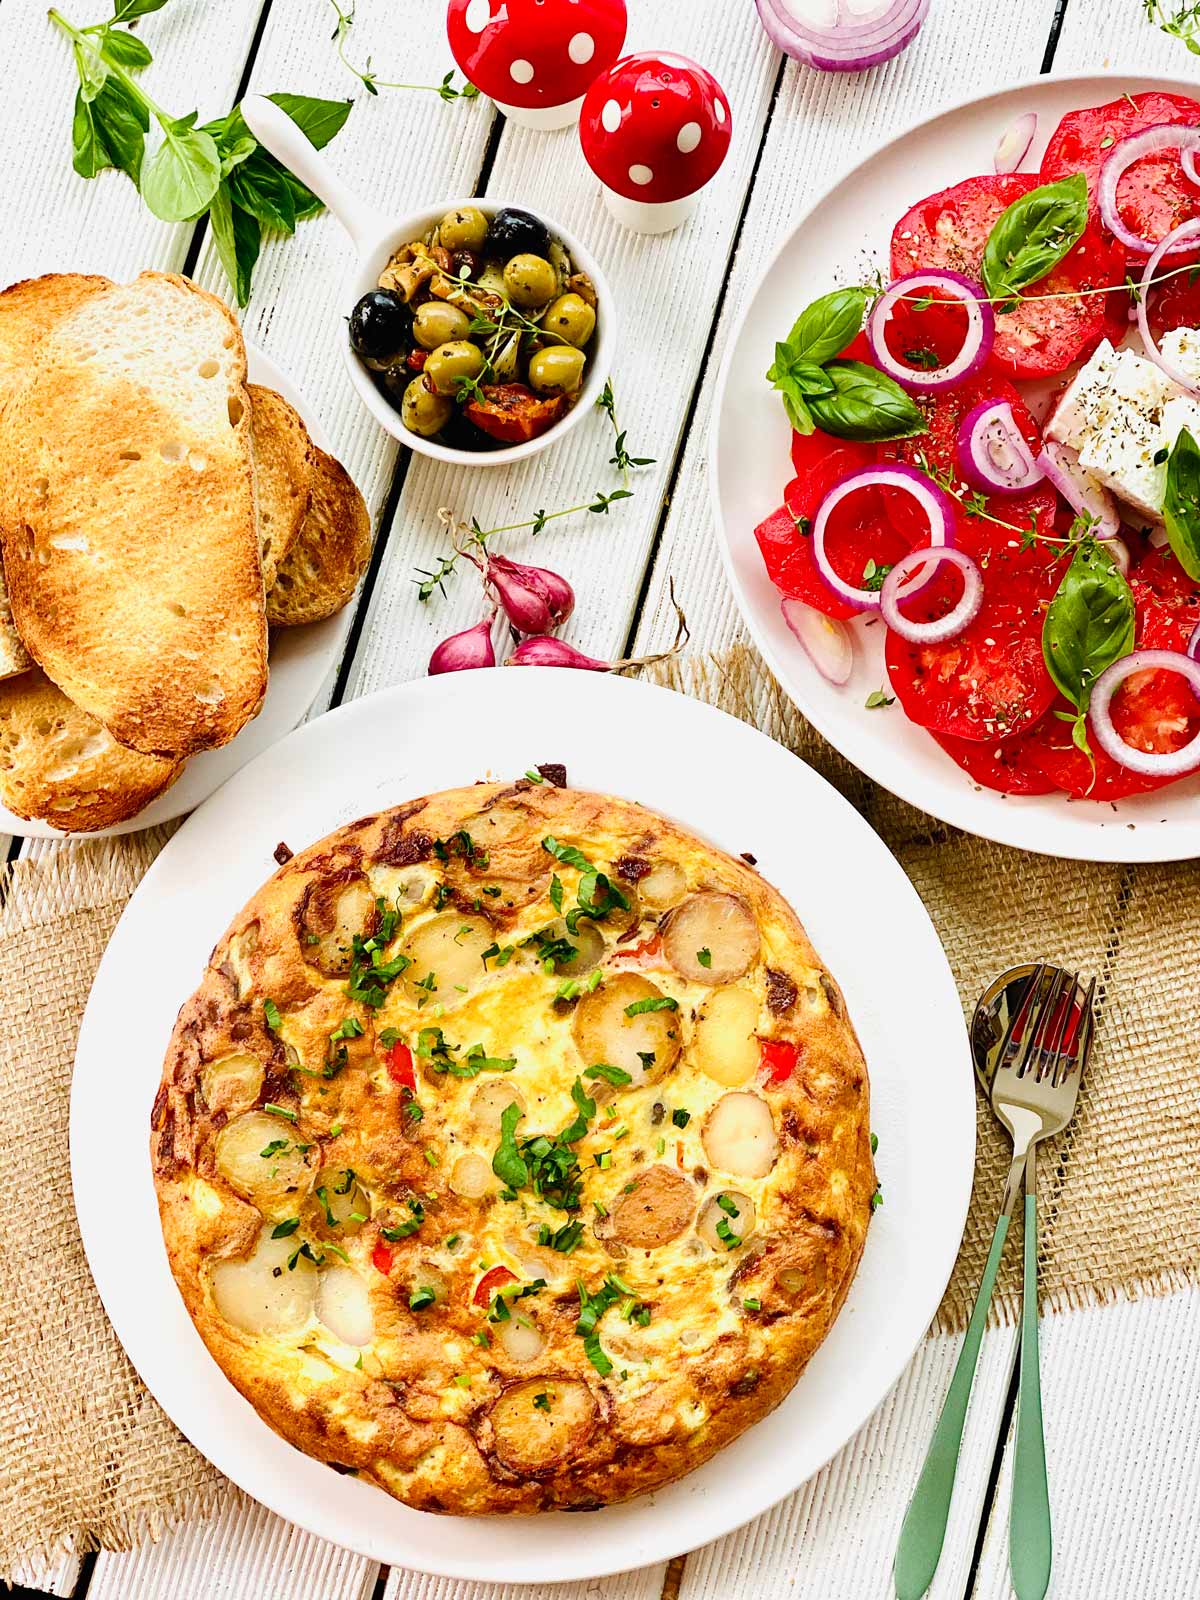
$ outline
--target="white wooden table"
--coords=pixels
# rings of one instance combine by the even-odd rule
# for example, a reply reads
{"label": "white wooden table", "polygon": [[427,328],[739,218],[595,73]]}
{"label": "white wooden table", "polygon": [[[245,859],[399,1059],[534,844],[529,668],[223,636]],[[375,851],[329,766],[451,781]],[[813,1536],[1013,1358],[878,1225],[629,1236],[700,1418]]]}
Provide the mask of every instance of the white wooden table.
{"label": "white wooden table", "polygon": [[[606,656],[661,647],[674,632],[666,585],[673,574],[698,647],[719,650],[743,632],[712,540],[705,465],[713,379],[734,314],[787,221],[884,136],[957,98],[1046,70],[1142,69],[1200,78],[1199,61],[1143,22],[1140,0],[936,0],[919,41],[896,61],[865,76],[822,75],[783,61],[756,23],[750,0],[631,0],[630,49],[665,46],[694,56],[718,73],[735,111],[732,154],[686,230],[656,241],[620,232],[609,220],[571,134],[536,135],[506,126],[487,102],[444,104],[428,93],[362,95],[331,156],[372,199],[397,210],[479,192],[543,207],[594,244],[620,299],[625,338],[614,373],[620,416],[635,453],[657,459],[637,476],[636,495],[605,518],[579,515],[529,546],[569,573],[580,597],[569,635],[586,651]],[[1044,1390],[1056,1529],[1055,1600],[1166,1600],[1200,1593],[1196,1463],[1200,1456],[1200,1294],[1048,1318],[1043,1334]],[[356,404],[343,371],[341,286],[351,249],[327,216],[263,250],[245,332],[285,368],[312,402],[376,518],[376,552],[344,660],[315,709],[422,674],[433,640],[478,619],[477,593],[464,581],[429,609],[418,606],[411,578],[442,546],[435,511],[444,503],[488,526],[577,502],[609,478],[610,431],[600,415],[525,469],[459,474],[399,451]],[[953,1341],[929,1341],[876,1417],[815,1480],[756,1523],[673,1564],[591,1584],[537,1587],[534,1600],[657,1600],[663,1593],[689,1600],[885,1600],[899,1522],[956,1352]],[[64,41],[46,24],[44,0],[0,0],[0,58],[8,62],[0,125],[6,168],[0,224],[0,282],[66,268],[127,277],[146,267],[188,271],[219,292],[227,290],[204,230],[156,223],[120,176],[85,184],[70,171],[69,130],[74,78]],[[25,1575],[36,1589],[102,1600],[513,1600],[513,1588],[444,1581],[374,1564],[313,1538],[231,1492],[224,1513],[131,1554],[69,1559]],[[156,57],[148,84],[167,107],[217,115],[248,89],[346,96],[359,88],[335,59],[329,0],[175,0],[140,26]],[[1006,1597],[1007,1447],[996,1438],[1011,1409],[1012,1331],[998,1328],[986,1336],[945,1555],[932,1591],[937,1600]],[[449,67],[440,0],[359,0],[351,53],[386,76],[435,84]],[[73,21],[99,21],[105,0],[62,0]]]}

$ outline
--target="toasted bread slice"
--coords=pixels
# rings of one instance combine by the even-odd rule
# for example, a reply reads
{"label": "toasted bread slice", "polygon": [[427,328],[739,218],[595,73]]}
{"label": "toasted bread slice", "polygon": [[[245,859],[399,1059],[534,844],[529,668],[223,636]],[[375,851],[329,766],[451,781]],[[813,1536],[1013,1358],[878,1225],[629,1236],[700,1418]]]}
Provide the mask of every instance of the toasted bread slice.
{"label": "toasted bread slice", "polygon": [[[75,274],[50,274],[43,277],[21,281],[0,292],[0,412],[9,393],[22,381],[46,332],[61,317],[112,286],[108,278]],[[14,625],[2,570],[0,566],[0,680],[28,670],[33,664]],[[3,515],[3,505],[0,501],[0,519]]]}
{"label": "toasted bread slice", "polygon": [[282,396],[263,386],[249,384],[252,436],[262,570],[266,591],[272,588],[279,567],[295,543],[310,504],[313,473],[313,447],[306,428],[298,413]]}
{"label": "toasted bread slice", "polygon": [[184,765],[126,749],[96,720],[78,708],[36,669],[0,683],[0,801],[20,817],[42,820],[65,832],[92,832],[130,819],[170,786]]}
{"label": "toasted bread slice", "polygon": [[295,626],[328,618],[349,602],[369,562],[371,550],[371,525],[364,499],[340,463],[316,448],[311,505],[293,549],[281,565],[275,583],[267,597],[267,618],[272,626]]}
{"label": "toasted bread slice", "polygon": [[63,316],[38,347],[29,377],[11,397],[0,419],[0,468],[6,479],[1,537],[14,620],[27,649],[50,679],[129,748],[174,758],[229,742],[259,708],[268,681],[265,601],[258,545],[244,346],[236,320],[222,302],[182,277],[148,272]]}

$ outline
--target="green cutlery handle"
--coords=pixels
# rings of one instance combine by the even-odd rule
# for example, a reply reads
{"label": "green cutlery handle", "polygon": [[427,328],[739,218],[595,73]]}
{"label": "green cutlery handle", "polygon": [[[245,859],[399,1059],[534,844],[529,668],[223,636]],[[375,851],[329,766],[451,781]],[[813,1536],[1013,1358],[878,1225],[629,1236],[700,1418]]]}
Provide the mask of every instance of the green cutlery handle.
{"label": "green cutlery handle", "polygon": [[920,1600],[933,1580],[942,1551],[967,1409],[989,1306],[1010,1221],[1006,1212],[999,1217],[960,1355],[913,1497],[904,1519],[894,1565],[896,1600]]}
{"label": "green cutlery handle", "polygon": [[1010,1571],[1017,1600],[1043,1600],[1049,1585],[1052,1560],[1052,1535],[1045,1454],[1039,1374],[1037,1276],[1037,1195],[1025,1194],[1024,1268],[1018,1405],[1010,1525]]}

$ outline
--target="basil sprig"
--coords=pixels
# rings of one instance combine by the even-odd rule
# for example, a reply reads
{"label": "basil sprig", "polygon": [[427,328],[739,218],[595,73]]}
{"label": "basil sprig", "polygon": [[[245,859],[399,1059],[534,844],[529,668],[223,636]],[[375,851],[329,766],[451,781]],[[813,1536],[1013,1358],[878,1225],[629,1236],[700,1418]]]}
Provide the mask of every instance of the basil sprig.
{"label": "basil sprig", "polygon": [[1180,564],[1191,579],[1200,581],[1200,448],[1189,430],[1182,428],[1168,457],[1164,501],[1164,517],[1169,543]]}
{"label": "basil sprig", "polygon": [[[79,28],[53,8],[49,18],[70,40],[79,83],[72,122],[73,167],[87,180],[110,168],[128,174],[151,213],[169,223],[196,221],[208,213],[217,254],[241,305],[246,305],[264,228],[291,235],[298,221],[319,213],[322,203],[305,185],[257,144],[237,107],[224,117],[197,126],[197,112],[178,118],[157,104],[134,77],[154,59],[144,41],[119,26],[162,9],[169,0],[119,0],[112,18]],[[334,137],[347,119],[352,103],[288,94],[270,95],[319,149]],[[148,155],[145,142],[153,120],[163,137]]]}
{"label": "basil sprig", "polygon": [[1090,755],[1087,743],[1085,717],[1094,683],[1109,666],[1132,651],[1135,637],[1135,609],[1130,585],[1100,541],[1086,537],[1078,548],[1048,609],[1043,623],[1043,655],[1050,678],[1076,709],[1076,717],[1062,716],[1073,723],[1073,739],[1078,748]]}
{"label": "basil sprig", "polygon": [[799,433],[809,435],[817,425],[834,436],[863,440],[880,440],[912,436],[925,430],[925,419],[913,400],[890,377],[860,362],[836,360],[861,330],[868,298],[865,289],[855,286],[833,291],[810,304],[801,314],[785,341],[776,344],[776,357],[766,377],[780,394],[791,426]]}
{"label": "basil sprig", "polygon": [[989,234],[982,260],[982,278],[989,296],[1005,301],[1015,299],[1021,291],[1044,278],[1078,243],[1088,221],[1088,194],[1086,176],[1077,173],[1052,183],[1036,187],[1009,205],[1000,215]]}

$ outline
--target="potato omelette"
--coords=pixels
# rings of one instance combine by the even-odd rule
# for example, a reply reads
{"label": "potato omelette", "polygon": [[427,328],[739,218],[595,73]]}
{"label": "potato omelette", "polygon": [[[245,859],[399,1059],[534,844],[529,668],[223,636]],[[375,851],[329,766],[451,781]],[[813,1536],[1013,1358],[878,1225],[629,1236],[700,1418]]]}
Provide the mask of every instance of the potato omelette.
{"label": "potato omelette", "polygon": [[151,1151],[166,1246],[185,1304],[214,1359],[267,1423],[298,1448],[423,1510],[467,1514],[591,1508],[652,1490],[690,1471],[781,1402],[831,1328],[859,1264],[875,1194],[866,1066],[842,997],[792,910],[755,870],[637,803],[567,787],[563,769],[547,765],[516,782],[444,791],[348,825],[283,863],[232,923],[178,1017],[152,1113]]}

